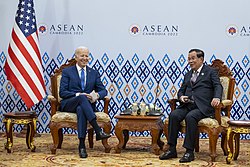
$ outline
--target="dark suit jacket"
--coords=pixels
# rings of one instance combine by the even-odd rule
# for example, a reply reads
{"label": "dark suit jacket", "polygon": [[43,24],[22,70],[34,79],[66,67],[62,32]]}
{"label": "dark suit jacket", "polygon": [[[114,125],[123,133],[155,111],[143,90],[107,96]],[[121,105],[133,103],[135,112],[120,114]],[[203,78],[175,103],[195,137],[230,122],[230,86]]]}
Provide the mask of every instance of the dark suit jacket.
{"label": "dark suit jacket", "polygon": [[[107,94],[107,91],[101,81],[99,73],[95,70],[87,66],[86,69],[87,76],[86,80],[86,84],[84,90],[84,92],[81,87],[81,82],[76,66],[72,66],[64,69],[63,68],[62,75],[59,93],[60,97],[64,100],[61,101],[61,109],[62,111],[66,104],[68,99],[76,96],[76,93],[82,92],[86,93],[90,93],[94,90],[99,93],[100,99],[104,98]],[[95,112],[95,103],[93,103],[92,106]]]}
{"label": "dark suit jacket", "polygon": [[[182,85],[179,91],[178,92],[178,98],[180,98],[180,96],[189,96],[189,97],[193,96],[195,102],[200,111],[205,115],[209,117],[210,116],[214,116],[214,109],[211,105],[211,102],[213,98],[217,98],[221,99],[222,97],[223,88],[220,82],[219,75],[218,77],[218,72],[213,68],[206,65],[204,65],[201,70],[199,75],[196,81],[193,85],[191,84],[190,80],[192,76],[192,70],[191,70],[184,76],[184,80]],[[183,104],[178,107],[182,107],[186,104]]]}

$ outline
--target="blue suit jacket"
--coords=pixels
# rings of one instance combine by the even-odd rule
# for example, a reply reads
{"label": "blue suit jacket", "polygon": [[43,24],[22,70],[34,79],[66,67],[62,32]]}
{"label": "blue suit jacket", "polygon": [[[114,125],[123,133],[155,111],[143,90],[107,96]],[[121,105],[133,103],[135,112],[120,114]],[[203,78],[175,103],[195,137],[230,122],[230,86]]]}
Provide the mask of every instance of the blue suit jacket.
{"label": "blue suit jacket", "polygon": [[[107,95],[107,91],[101,81],[99,73],[95,70],[87,66],[86,69],[87,76],[86,79],[86,84],[84,90],[82,90],[81,86],[81,82],[76,66],[73,66],[63,69],[62,74],[62,78],[61,78],[59,94],[62,99],[63,99],[61,102],[61,110],[63,111],[68,99],[69,99],[76,96],[76,93],[82,92],[87,93],[91,93],[94,89],[96,93],[97,91],[99,95],[101,100],[103,98]],[[93,103],[92,106],[95,112],[95,103]]]}
{"label": "blue suit jacket", "polygon": [[[192,76],[192,70],[191,70],[184,76],[184,80],[182,85],[178,92],[178,98],[180,98],[180,96],[189,96],[190,98],[192,95],[197,106],[202,113],[207,116],[213,116],[214,114],[214,109],[211,105],[211,102],[213,98],[217,98],[221,99],[222,97],[223,88],[220,82],[219,75],[218,77],[218,72],[213,68],[206,65],[204,65],[201,70],[199,75],[196,81],[193,85],[191,84],[190,80]],[[186,105],[185,104],[183,104],[178,107],[182,107]]]}

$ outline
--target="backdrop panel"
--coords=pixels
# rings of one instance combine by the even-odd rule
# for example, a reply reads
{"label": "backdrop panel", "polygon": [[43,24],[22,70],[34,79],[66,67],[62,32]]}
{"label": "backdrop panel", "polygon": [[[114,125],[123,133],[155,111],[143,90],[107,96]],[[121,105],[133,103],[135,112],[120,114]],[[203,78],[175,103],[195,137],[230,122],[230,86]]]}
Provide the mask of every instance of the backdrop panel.
{"label": "backdrop panel", "polygon": [[[72,57],[76,47],[83,45],[89,47],[91,54],[90,66],[96,68],[100,73],[111,98],[110,109],[110,115],[113,127],[116,123],[115,115],[133,102],[145,101],[147,103],[152,103],[156,100],[157,104],[164,111],[164,119],[168,116],[170,109],[167,100],[176,96],[177,91],[188,68],[187,63],[187,53],[192,48],[200,48],[204,50],[206,63],[210,64],[216,58],[222,59],[232,70],[236,79],[236,84],[234,96],[234,102],[231,114],[231,119],[238,120],[250,120],[250,93],[249,89],[250,71],[249,65],[250,43],[250,25],[249,21],[250,15],[249,11],[250,1],[244,0],[237,2],[230,0],[224,0],[218,1],[214,0],[206,1],[195,0],[183,1],[157,0],[153,1],[133,0],[120,1],[114,0],[105,1],[93,0],[89,1],[83,0],[35,0],[35,8],[39,32],[40,44],[47,94],[50,94],[50,77],[55,69]],[[0,130],[5,131],[2,121],[2,113],[27,109],[13,87],[6,79],[3,69],[7,54],[7,50],[18,2],[19,1],[0,1],[1,11],[0,20],[5,20],[0,27],[0,83],[1,87],[0,92],[1,108]],[[49,133],[48,125],[50,120],[50,105],[46,98],[32,108],[39,114],[38,133]],[[158,82],[160,89],[159,98],[155,99],[155,92]],[[149,135],[148,131],[131,135]],[[65,129],[65,133],[76,133],[70,129]],[[15,126],[15,131],[20,131],[21,126]],[[246,135],[242,138],[250,139],[250,135]],[[118,87],[113,83],[114,79],[118,83]],[[103,105],[99,104],[100,110]]]}

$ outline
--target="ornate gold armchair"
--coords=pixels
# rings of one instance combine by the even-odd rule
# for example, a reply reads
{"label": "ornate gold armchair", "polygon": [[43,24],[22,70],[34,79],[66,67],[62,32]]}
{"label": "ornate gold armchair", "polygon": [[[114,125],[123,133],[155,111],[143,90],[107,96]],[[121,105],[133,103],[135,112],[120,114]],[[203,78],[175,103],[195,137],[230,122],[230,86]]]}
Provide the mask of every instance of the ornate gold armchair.
{"label": "ornate gold armchair", "polygon": [[[218,71],[221,83],[223,87],[223,95],[222,100],[219,106],[215,108],[215,117],[214,119],[210,118],[206,118],[201,120],[198,122],[198,126],[199,132],[197,132],[197,138],[195,146],[195,151],[199,153],[199,133],[203,132],[208,134],[209,140],[209,149],[212,162],[213,161],[215,161],[216,155],[216,146],[219,136],[220,132],[222,136],[221,141],[221,146],[225,155],[229,154],[228,153],[227,146],[227,141],[226,134],[228,126],[229,126],[227,122],[230,120],[230,113],[231,107],[233,103],[233,96],[235,83],[235,79],[232,77],[232,73],[229,68],[225,65],[223,61],[222,61],[218,59],[214,60],[210,66],[216,68]],[[178,100],[176,99],[171,99],[167,101],[170,103],[171,111],[172,111],[176,108]],[[165,120],[164,129],[164,135],[165,133],[167,140],[168,138],[168,119]],[[181,121],[181,132],[185,134],[185,121]],[[163,149],[165,150],[168,148],[166,147]]]}
{"label": "ornate gold armchair", "polygon": [[[63,133],[62,128],[68,128],[77,129],[77,115],[76,113],[64,112],[60,112],[59,109],[61,99],[60,98],[59,93],[59,89],[62,71],[65,67],[67,67],[75,65],[76,63],[75,59],[72,59],[63,65],[58,69],[56,69],[54,75],[51,76],[51,89],[52,95],[49,95],[48,98],[51,104],[51,120],[49,125],[51,132],[51,133],[53,140],[53,144],[51,147],[51,154],[55,154],[57,148],[61,148],[63,140]],[[97,118],[98,125],[103,128],[104,131],[109,134],[111,130],[111,122],[108,113],[108,107],[110,99],[106,96],[103,101],[104,101],[104,111],[102,112],[97,112],[95,113]],[[88,135],[89,147],[93,149],[93,137],[94,131],[92,127],[88,123]],[[103,145],[106,153],[109,153],[111,149],[107,141],[109,139],[105,139],[101,141]]]}

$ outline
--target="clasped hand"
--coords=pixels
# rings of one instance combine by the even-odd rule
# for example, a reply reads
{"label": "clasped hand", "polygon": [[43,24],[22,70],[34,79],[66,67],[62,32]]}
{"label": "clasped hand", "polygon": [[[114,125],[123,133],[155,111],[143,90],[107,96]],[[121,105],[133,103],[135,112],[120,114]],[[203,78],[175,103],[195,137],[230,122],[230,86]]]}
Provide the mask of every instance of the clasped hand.
{"label": "clasped hand", "polygon": [[[211,102],[211,106],[215,107],[219,105],[220,103],[220,99],[218,98],[213,98]],[[188,103],[191,102],[191,101],[188,96],[181,96],[179,100],[184,103]]]}
{"label": "clasped hand", "polygon": [[188,96],[181,96],[179,100],[184,103],[188,103],[191,102],[191,98],[190,100]]}
{"label": "clasped hand", "polygon": [[91,103],[92,103],[96,102],[99,98],[99,94],[97,92],[93,91],[89,94],[85,93],[81,93],[81,95],[85,95]]}

